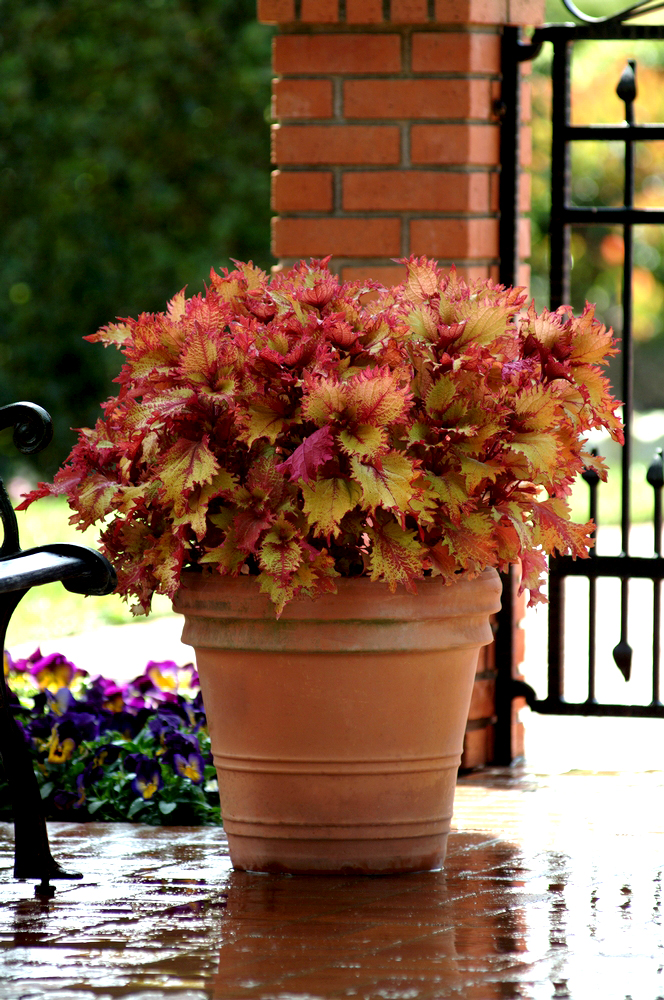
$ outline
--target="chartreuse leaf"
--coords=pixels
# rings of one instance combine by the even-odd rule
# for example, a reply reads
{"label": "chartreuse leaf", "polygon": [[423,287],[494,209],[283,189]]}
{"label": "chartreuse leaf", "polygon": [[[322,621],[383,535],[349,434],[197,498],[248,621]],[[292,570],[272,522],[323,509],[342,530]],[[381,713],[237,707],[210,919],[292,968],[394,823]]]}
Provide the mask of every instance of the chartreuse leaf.
{"label": "chartreuse leaf", "polygon": [[221,545],[207,549],[204,555],[199,558],[199,563],[207,565],[213,565],[220,573],[234,575],[239,571],[247,556],[247,550],[239,548],[233,527],[227,530],[225,540]]}
{"label": "chartreuse leaf", "polygon": [[342,412],[346,404],[342,383],[327,379],[319,379],[305,384],[305,391],[302,401],[302,414],[305,419],[310,420],[320,426],[328,423],[335,414]]}
{"label": "chartreuse leaf", "polygon": [[372,581],[382,580],[386,582],[393,593],[398,584],[403,584],[408,590],[415,591],[412,580],[421,575],[423,551],[421,544],[416,540],[411,532],[404,531],[396,521],[391,521],[384,525],[376,525],[367,529],[371,544],[371,550],[369,560]]}
{"label": "chartreuse leaf", "polygon": [[143,484],[135,486],[126,486],[116,487],[117,501],[116,506],[118,511],[126,513],[145,504],[150,505],[157,499],[161,489],[159,482],[148,482]]}
{"label": "chartreuse leaf", "polygon": [[257,440],[265,438],[273,445],[286,426],[287,421],[282,407],[277,404],[271,405],[267,402],[254,402],[248,407],[243,420],[243,428],[240,434],[241,439],[250,447]]}
{"label": "chartreuse leaf", "polygon": [[147,549],[145,555],[146,562],[152,565],[152,572],[155,578],[159,582],[161,592],[172,597],[179,587],[180,575],[184,558],[184,548],[177,536],[164,532],[151,548]]}
{"label": "chartreuse leaf", "polygon": [[175,505],[180,502],[183,493],[197,485],[211,481],[219,471],[219,463],[209,446],[210,436],[205,434],[201,441],[192,441],[185,438],[180,439],[166,451],[159,466],[158,473],[164,487],[164,500]]}
{"label": "chartreuse leaf", "polygon": [[169,302],[167,306],[167,312],[170,319],[174,322],[176,322],[182,318],[186,312],[186,298],[185,294],[186,290],[184,288],[174,296]]}
{"label": "chartreuse leaf", "polygon": [[407,387],[399,385],[400,379],[400,372],[378,369],[366,369],[344,383],[343,392],[347,407],[360,424],[369,424],[375,427],[383,427],[388,426],[402,419],[408,409],[409,401],[409,393]]}
{"label": "chartreuse leaf", "polygon": [[219,366],[220,354],[220,344],[216,337],[212,336],[197,323],[187,340],[180,355],[180,370],[190,383],[198,384],[206,382],[215,372]]}
{"label": "chartreuse leaf", "polygon": [[424,301],[438,292],[441,272],[434,260],[422,257],[418,259],[413,258],[402,261],[407,266],[407,276],[405,284],[405,296],[409,301],[417,303]]}
{"label": "chartreuse leaf", "polygon": [[350,455],[354,455],[361,459],[377,457],[387,444],[387,431],[382,427],[376,427],[369,424],[357,424],[352,427],[339,431],[339,439],[345,452]]}
{"label": "chartreuse leaf", "polygon": [[426,339],[432,342],[436,339],[439,318],[432,308],[427,305],[423,305],[408,314],[407,320],[410,330],[419,337]]}
{"label": "chartreuse leaf", "polygon": [[282,584],[286,584],[301,564],[303,558],[298,529],[284,517],[280,517],[269,532],[265,536],[259,548],[259,556],[261,568],[279,579]]}
{"label": "chartreuse leaf", "polygon": [[[494,464],[488,463],[475,459],[471,455],[465,454],[462,460],[462,472],[465,479],[465,488],[466,494],[475,492],[480,484],[485,481],[494,482],[500,473],[500,467]],[[458,447],[457,452],[462,450]]]}
{"label": "chartreuse leaf", "polygon": [[488,304],[483,307],[469,300],[457,306],[459,318],[467,318],[466,324],[456,343],[460,346],[472,342],[473,344],[488,345],[505,333],[510,320],[510,314],[513,310],[493,304]]}
{"label": "chartreuse leaf", "polygon": [[400,453],[392,451],[380,459],[380,465],[368,465],[353,456],[351,463],[353,474],[362,491],[362,503],[365,508],[372,511],[379,507],[404,511],[408,510],[411,499],[416,495],[417,489],[412,485],[418,474],[412,461]]}
{"label": "chartreuse leaf", "polygon": [[194,487],[190,494],[182,494],[174,506],[173,524],[177,527],[188,524],[199,540],[203,538],[207,529],[207,512],[210,501],[225,492],[233,489],[236,483],[235,477],[225,470],[220,470],[209,483]]}
{"label": "chartreuse leaf", "polygon": [[316,534],[326,537],[337,533],[342,517],[359,503],[363,492],[356,481],[343,478],[316,479],[312,484],[302,484],[303,509]]}
{"label": "chartreuse leaf", "polygon": [[258,580],[260,591],[268,596],[275,607],[276,617],[280,616],[285,606],[295,596],[295,588],[289,584],[285,584],[267,572],[263,572],[258,575]]}
{"label": "chartreuse leaf", "polygon": [[555,475],[560,455],[560,443],[554,431],[546,432],[531,432],[515,434],[510,444],[511,449],[525,456],[534,473],[540,474],[546,474],[548,478]]}
{"label": "chartreuse leaf", "polygon": [[84,519],[84,525],[81,521],[81,527],[91,525],[108,514],[112,507],[113,500],[118,498],[118,483],[110,481],[104,476],[98,473],[91,473],[85,478],[83,485],[79,486],[78,497],[79,510]]}
{"label": "chartreuse leaf", "polygon": [[449,471],[442,475],[437,476],[428,471],[425,478],[429,493],[435,497],[439,506],[443,505],[448,516],[456,521],[461,515],[463,508],[468,502],[468,491],[465,484],[463,475],[455,471]]}
{"label": "chartreuse leaf", "polygon": [[441,377],[431,387],[426,395],[425,404],[428,413],[433,415],[446,411],[457,395],[458,390],[453,380],[446,377]]}
{"label": "chartreuse leaf", "polygon": [[560,554],[570,554],[576,557],[584,557],[588,555],[589,538],[596,527],[592,520],[582,525],[571,521],[569,507],[564,499],[552,497],[533,505],[532,520],[534,528],[533,537],[535,545],[541,545],[546,552],[557,550]]}
{"label": "chartreuse leaf", "polygon": [[120,347],[126,344],[131,343],[133,330],[131,324],[120,322],[118,323],[112,323],[102,327],[97,333],[86,336],[84,339],[91,342],[99,342],[107,346],[113,346]]}

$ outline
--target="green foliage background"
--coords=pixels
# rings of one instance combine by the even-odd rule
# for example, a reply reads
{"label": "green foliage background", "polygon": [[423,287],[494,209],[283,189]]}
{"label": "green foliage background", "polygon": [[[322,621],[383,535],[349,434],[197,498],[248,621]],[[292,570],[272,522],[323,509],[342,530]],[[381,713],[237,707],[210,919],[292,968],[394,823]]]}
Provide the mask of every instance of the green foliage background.
{"label": "green foliage background", "polygon": [[[163,309],[168,299],[186,284],[191,294],[202,290],[211,266],[224,267],[233,257],[269,267],[269,135],[270,29],[257,23],[254,0],[0,0],[0,405],[22,398],[37,402],[52,413],[56,441],[37,460],[40,476],[52,476],[76,438],[70,428],[94,423],[117,369],[118,357],[81,339],[116,317]],[[0,457],[16,455],[8,436]]]}

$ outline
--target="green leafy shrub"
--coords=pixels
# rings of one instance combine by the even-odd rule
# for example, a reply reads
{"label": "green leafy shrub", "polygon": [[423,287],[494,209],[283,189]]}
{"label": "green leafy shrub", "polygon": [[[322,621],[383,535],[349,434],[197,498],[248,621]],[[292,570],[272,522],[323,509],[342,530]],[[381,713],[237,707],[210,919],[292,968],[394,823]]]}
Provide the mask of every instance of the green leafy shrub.
{"label": "green leafy shrub", "polygon": [[0,213],[2,220],[2,253],[0,257],[0,404],[28,398],[46,407],[55,421],[54,445],[35,458],[38,467],[52,475],[72,446],[72,428],[94,421],[94,409],[118,367],[90,351],[81,339],[112,315],[156,308],[185,284],[198,291],[212,261],[226,265],[231,257],[251,257],[269,266],[269,130],[265,118],[270,88],[270,29],[257,23],[255,0],[47,0],[37,3],[2,0],[0,7]]}

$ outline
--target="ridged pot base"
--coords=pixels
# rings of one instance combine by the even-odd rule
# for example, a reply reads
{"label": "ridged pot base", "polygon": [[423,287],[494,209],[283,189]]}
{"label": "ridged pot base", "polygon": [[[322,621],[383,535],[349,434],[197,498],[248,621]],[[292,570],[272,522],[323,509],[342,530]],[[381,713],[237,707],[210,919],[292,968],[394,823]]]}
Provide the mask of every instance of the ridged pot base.
{"label": "ridged pot base", "polygon": [[425,580],[418,595],[396,594],[366,580],[339,580],[339,595],[289,605],[279,622],[251,579],[230,580],[186,573],[174,607],[187,616],[182,640],[194,646],[219,782],[222,814],[233,866],[241,870],[296,873],[383,874],[434,869],[443,865],[453,808],[454,792],[479,649],[492,638],[488,617],[499,608],[500,580],[492,570],[477,579],[445,587],[437,580]]}

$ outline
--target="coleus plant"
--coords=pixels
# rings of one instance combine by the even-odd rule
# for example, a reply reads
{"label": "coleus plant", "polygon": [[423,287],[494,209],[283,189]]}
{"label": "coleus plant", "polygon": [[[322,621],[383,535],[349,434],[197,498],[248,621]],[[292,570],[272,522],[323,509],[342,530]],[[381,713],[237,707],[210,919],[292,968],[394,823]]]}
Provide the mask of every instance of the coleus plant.
{"label": "coleus plant", "polygon": [[451,584],[462,571],[473,577],[491,565],[501,570],[520,560],[523,587],[539,602],[547,552],[587,556],[594,525],[572,522],[567,499],[577,473],[590,466],[606,479],[603,460],[583,451],[586,432],[600,427],[622,442],[621,424],[602,367],[615,351],[612,337],[589,306],[576,318],[568,307],[537,313],[523,289],[503,287],[484,280],[469,283],[429,259],[406,259],[406,280],[390,290],[371,282],[342,282],[328,268],[329,260],[304,262],[269,277],[250,263],[211,276],[207,293],[186,299],[183,289],[162,312],[114,322],[86,339],[119,348],[125,355],[118,396],[108,400],[94,429],[82,429],[72,453],[53,481],[29,493],[20,508],[47,494],[65,495],[81,530],[101,521],[101,547],[117,569],[120,593],[134,601],[133,612],[148,613],[153,592],[174,596],[186,566],[233,576],[250,573],[280,612],[291,598],[335,591],[335,577],[361,575],[415,592],[417,581],[433,574]]}

